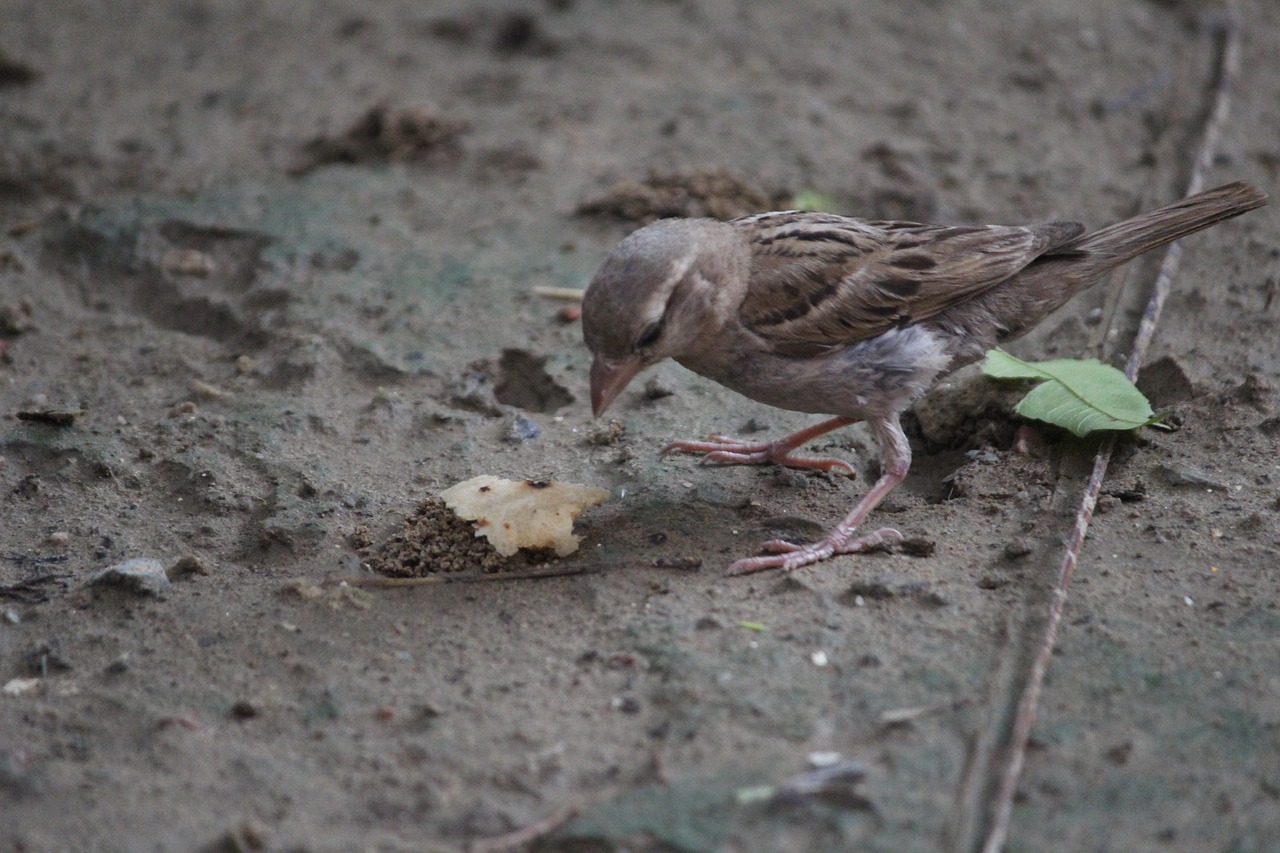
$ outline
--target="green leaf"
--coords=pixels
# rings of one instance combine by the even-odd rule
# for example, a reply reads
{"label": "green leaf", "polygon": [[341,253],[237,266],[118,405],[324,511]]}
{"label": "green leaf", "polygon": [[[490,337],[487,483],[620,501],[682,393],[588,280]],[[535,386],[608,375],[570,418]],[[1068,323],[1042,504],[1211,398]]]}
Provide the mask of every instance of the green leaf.
{"label": "green leaf", "polygon": [[812,190],[802,190],[795,194],[791,201],[791,207],[797,210],[815,212],[834,212],[836,205],[835,200],[829,195]]}
{"label": "green leaf", "polygon": [[982,365],[983,373],[996,378],[1046,380],[1030,391],[1014,409],[1019,415],[1048,422],[1063,427],[1078,436],[1101,430],[1129,430],[1153,424],[1158,420],[1145,396],[1117,369],[1093,359],[1059,359],[1037,362],[1022,361],[998,349],[989,351]]}

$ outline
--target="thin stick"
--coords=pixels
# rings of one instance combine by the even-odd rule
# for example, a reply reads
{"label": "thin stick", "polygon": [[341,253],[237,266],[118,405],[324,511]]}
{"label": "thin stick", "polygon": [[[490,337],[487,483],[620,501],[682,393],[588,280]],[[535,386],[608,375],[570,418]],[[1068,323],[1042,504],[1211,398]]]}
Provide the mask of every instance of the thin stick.
{"label": "thin stick", "polygon": [[[1240,65],[1240,27],[1234,6],[1228,10],[1228,19],[1223,28],[1220,64],[1213,108],[1209,116],[1199,152],[1194,163],[1185,195],[1192,195],[1204,189],[1207,175],[1212,166],[1222,129],[1228,119],[1230,103],[1230,92],[1239,77]],[[1125,370],[1126,377],[1134,381],[1153,336],[1167,296],[1181,260],[1182,251],[1181,242],[1174,242],[1167,249],[1156,279],[1152,295],[1141,320]]]}
{"label": "thin stick", "polygon": [[[1095,457],[1093,469],[1081,499],[1072,533],[1060,567],[1044,633],[1021,695],[1010,740],[1009,754],[993,806],[991,826],[983,845],[983,853],[1001,853],[1007,840],[1015,793],[1025,763],[1026,749],[1034,723],[1044,679],[1053,651],[1075,569],[1115,443],[1115,437],[1111,434],[1102,444]],[[1231,6],[1221,31],[1221,53],[1213,104],[1185,194],[1192,195],[1202,190],[1216,154],[1217,145],[1229,113],[1230,93],[1240,74],[1240,28],[1236,8]],[[1181,259],[1181,244],[1175,241],[1167,249],[1131,349],[1125,372],[1131,382],[1135,379],[1152,339]]]}
{"label": "thin stick", "polygon": [[541,286],[535,286],[531,288],[532,295],[543,297],[577,302],[581,300],[585,290],[572,288]]}
{"label": "thin stick", "polygon": [[445,573],[416,577],[363,576],[352,578],[342,578],[341,580],[351,586],[372,587],[398,587],[419,586],[454,583],[514,581],[539,579],[580,575],[588,572],[588,568],[584,566],[571,567],[523,572],[462,573],[453,574]]}
{"label": "thin stick", "polygon": [[571,805],[540,820],[506,834],[477,840],[468,847],[468,853],[502,853],[528,844],[557,830],[578,814],[580,807],[576,805]]}

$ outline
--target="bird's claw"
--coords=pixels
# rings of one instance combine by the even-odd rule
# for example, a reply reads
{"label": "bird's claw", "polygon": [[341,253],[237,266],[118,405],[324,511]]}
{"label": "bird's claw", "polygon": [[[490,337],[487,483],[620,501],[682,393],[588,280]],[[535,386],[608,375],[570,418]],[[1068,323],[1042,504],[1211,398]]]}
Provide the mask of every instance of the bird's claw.
{"label": "bird's claw", "polygon": [[670,443],[660,450],[662,456],[674,451],[703,454],[701,464],[732,464],[751,465],[773,463],[788,467],[820,470],[827,473],[837,470],[856,478],[856,471],[852,464],[844,460],[835,458],[816,458],[791,455],[789,446],[780,443],[758,442],[747,442],[720,435],[712,435],[701,441],[676,441]]}
{"label": "bird's claw", "polygon": [[760,462],[769,461],[765,455],[769,449],[769,444],[761,442],[745,442],[721,435],[711,435],[702,440],[679,440],[671,442],[662,448],[660,455],[664,456],[672,452],[712,454],[722,452],[733,453],[748,456],[760,455]]}
{"label": "bird's claw", "polygon": [[804,566],[823,561],[837,554],[847,554],[863,552],[887,542],[901,542],[904,537],[898,530],[891,528],[882,528],[857,538],[850,539],[848,534],[835,533],[816,542],[805,545],[799,545],[780,539],[768,540],[760,545],[755,556],[738,560],[729,566],[727,574],[733,576],[750,574],[776,568],[788,573]]}

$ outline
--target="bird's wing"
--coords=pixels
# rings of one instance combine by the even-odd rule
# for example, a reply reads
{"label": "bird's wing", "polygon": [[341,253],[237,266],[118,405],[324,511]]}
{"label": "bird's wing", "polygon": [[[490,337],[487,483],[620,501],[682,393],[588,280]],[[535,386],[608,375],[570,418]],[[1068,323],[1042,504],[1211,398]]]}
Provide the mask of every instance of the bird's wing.
{"label": "bird's wing", "polygon": [[739,309],[739,321],[782,353],[807,356],[877,335],[895,327],[926,319],[1009,278],[1040,255],[1073,239],[1083,231],[1081,223],[1057,222],[1028,226],[940,226],[906,222],[865,221],[832,215],[791,211],[750,216],[731,221],[751,246],[752,264],[747,294]]}

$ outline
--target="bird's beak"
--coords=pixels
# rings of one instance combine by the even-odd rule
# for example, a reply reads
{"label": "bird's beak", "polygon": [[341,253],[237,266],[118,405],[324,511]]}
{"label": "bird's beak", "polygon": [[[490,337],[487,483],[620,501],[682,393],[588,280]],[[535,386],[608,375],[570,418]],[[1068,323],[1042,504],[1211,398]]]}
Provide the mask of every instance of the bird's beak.
{"label": "bird's beak", "polygon": [[607,360],[600,356],[595,356],[590,371],[590,394],[594,416],[600,416],[644,366],[638,358],[627,359],[616,363]]}

